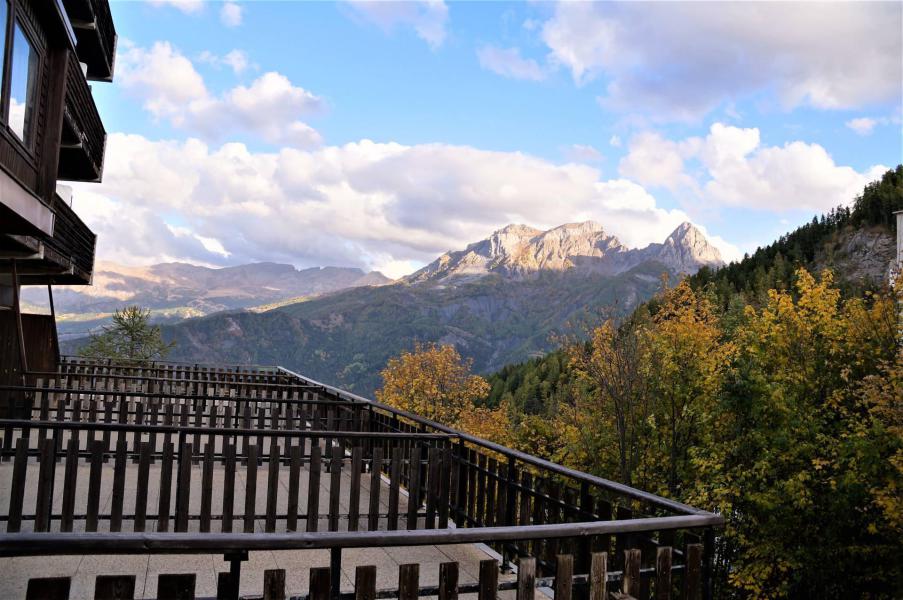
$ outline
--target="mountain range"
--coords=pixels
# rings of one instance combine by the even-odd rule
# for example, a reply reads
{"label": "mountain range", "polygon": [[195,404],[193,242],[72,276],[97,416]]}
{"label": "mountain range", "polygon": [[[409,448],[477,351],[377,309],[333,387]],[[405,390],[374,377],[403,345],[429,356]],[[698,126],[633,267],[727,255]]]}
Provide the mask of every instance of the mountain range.
{"label": "mountain range", "polygon": [[701,231],[688,222],[683,222],[662,244],[651,244],[641,249],[628,248],[596,222],[587,222],[566,224],[544,231],[518,224],[511,224],[495,232],[487,239],[468,245],[464,250],[447,252],[432,263],[405,278],[408,283],[441,282],[467,280],[494,273],[517,279],[533,276],[543,271],[572,271],[605,275],[617,275],[646,262],[658,262],[674,273],[693,273],[703,266],[721,266],[723,262],[719,251],[707,241]]}
{"label": "mountain range", "polygon": [[[143,267],[133,267],[99,261],[95,268],[93,285],[54,288],[54,303],[61,335],[82,333],[107,323],[113,311],[128,304],[136,304],[151,310],[154,322],[174,322],[190,317],[202,316],[225,310],[244,309],[266,309],[285,302],[309,298],[353,287],[385,284],[393,281],[376,271],[367,273],[358,268],[318,267],[298,270],[291,265],[264,262],[223,268],[212,268],[182,263],[164,263]],[[22,300],[36,309],[47,308],[48,302],[46,289],[24,287]]]}
{"label": "mountain range", "polygon": [[447,252],[426,267],[393,284],[350,288],[258,312],[243,310],[223,312],[163,326],[164,339],[176,341],[171,359],[204,362],[278,364],[360,393],[369,394],[379,385],[379,373],[389,358],[422,342],[450,343],[473,362],[474,371],[485,373],[552,349],[561,335],[580,335],[589,323],[596,323],[601,315],[619,315],[630,311],[660,288],[662,274],[693,273],[704,265],[716,267],[723,263],[717,251],[693,225],[684,223],[662,242],[639,249],[628,248],[594,222],[569,224],[543,231],[521,225],[509,225],[459,251]]}

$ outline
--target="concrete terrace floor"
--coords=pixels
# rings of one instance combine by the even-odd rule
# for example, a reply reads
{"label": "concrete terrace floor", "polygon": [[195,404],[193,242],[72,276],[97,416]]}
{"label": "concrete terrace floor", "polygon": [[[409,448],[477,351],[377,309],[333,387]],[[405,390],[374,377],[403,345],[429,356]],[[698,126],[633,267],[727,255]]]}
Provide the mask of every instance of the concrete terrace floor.
{"label": "concrete terrace floor", "polygon": [[[86,555],[78,556],[26,557],[0,559],[0,600],[23,598],[29,578],[65,576],[72,577],[71,600],[94,598],[94,582],[97,575],[136,575],[136,598],[156,598],[158,574],[196,573],[196,597],[216,597],[217,573],[230,570],[222,555],[185,555],[115,556]],[[438,585],[440,562],[459,562],[459,583],[477,582],[481,559],[496,558],[486,547],[469,544],[443,546],[347,549],[342,551],[342,591],[352,591],[355,569],[358,565],[375,565],[377,569],[377,589],[397,588],[398,565],[408,563],[420,563],[420,586]],[[308,594],[309,568],[329,566],[329,552],[325,550],[253,551],[242,565],[240,593],[244,596],[261,596],[263,587],[263,574],[266,569],[286,569],[286,593],[291,596]],[[123,513],[128,516],[134,512],[138,466],[130,460],[127,464]],[[28,464],[23,514],[34,514],[38,465],[33,458]],[[89,467],[83,459],[78,466],[75,512],[83,514],[86,507]],[[104,465],[101,489],[100,514],[109,514],[112,500],[113,459]],[[0,514],[8,514],[12,461],[0,463]],[[202,464],[192,466],[190,505],[190,514],[200,514]],[[235,476],[234,515],[243,515],[247,468],[239,465]],[[160,470],[159,461],[150,466],[148,513],[157,513]],[[257,469],[255,513],[265,513],[267,468],[265,463]],[[221,513],[224,469],[221,463],[214,468],[213,515]],[[280,469],[277,513],[287,511],[289,469],[284,464]],[[53,513],[61,513],[64,469],[64,461],[58,463],[55,473]],[[340,501],[341,514],[348,515],[350,476],[347,461],[342,473]],[[321,475],[319,497],[320,513],[328,511],[330,476],[325,470]],[[301,470],[299,512],[305,513],[308,494],[308,472],[306,466]],[[364,473],[361,478],[361,511],[367,513],[371,477]],[[384,476],[381,488],[381,513],[388,511],[388,483]],[[399,501],[399,514],[406,515],[406,498],[402,490]],[[321,514],[318,531],[328,530],[328,520]],[[189,531],[199,531],[199,520],[189,520]],[[122,529],[125,533],[132,531],[132,522],[126,517]],[[242,532],[242,520],[236,517],[232,531]],[[85,521],[76,519],[74,531],[84,531]],[[145,531],[156,531],[156,521],[148,519]],[[33,520],[23,520],[22,531],[32,530]],[[109,531],[109,521],[101,519],[99,526],[100,531]],[[256,520],[256,532],[264,533],[264,520]],[[210,529],[220,532],[220,521],[213,519]],[[277,521],[277,531],[285,531],[285,519]],[[339,519],[339,530],[347,530],[347,519]],[[305,530],[305,519],[298,519],[298,530]],[[53,520],[51,529],[59,532],[59,520]],[[367,518],[365,513],[361,519],[361,528],[366,528]],[[378,526],[384,530],[386,525],[384,517]],[[172,501],[174,506],[175,476],[174,472]],[[511,575],[500,575],[501,581]]]}

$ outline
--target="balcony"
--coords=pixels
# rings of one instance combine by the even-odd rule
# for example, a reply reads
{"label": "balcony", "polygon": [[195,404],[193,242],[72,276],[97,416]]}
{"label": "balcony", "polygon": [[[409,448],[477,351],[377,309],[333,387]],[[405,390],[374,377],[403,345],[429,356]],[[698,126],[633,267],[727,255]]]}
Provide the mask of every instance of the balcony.
{"label": "balcony", "polygon": [[65,284],[87,284],[91,282],[93,270],[96,236],[59,196],[55,196],[52,208],[54,215],[53,236],[0,236],[0,258],[0,270],[11,271],[9,260],[15,257],[20,283],[24,285]]}
{"label": "balcony", "polygon": [[[556,598],[647,598],[708,598],[714,530],[722,525],[722,517],[518,452],[322,384],[277,367],[212,367],[167,363],[127,364],[66,359],[58,371],[30,372],[34,386],[0,386],[0,401],[19,408],[18,419],[5,419],[0,474],[7,497],[0,556],[16,557],[17,570],[0,585],[8,595],[67,599],[71,587],[88,598],[114,584],[127,597],[195,597],[237,598],[249,594],[275,599],[302,592],[317,600],[435,596],[447,600],[471,592],[486,600],[506,595],[529,600],[542,588],[554,588]],[[64,558],[47,561],[46,556],[91,556],[70,570]],[[210,555],[223,556],[222,572]]]}
{"label": "balcony", "polygon": [[76,49],[79,61],[87,65],[87,79],[107,82],[112,81],[114,68],[117,39],[108,1],[104,0],[62,0],[76,37]]}
{"label": "balcony", "polygon": [[89,86],[82,75],[80,66],[75,56],[70,54],[67,70],[63,125],[58,170],[58,178],[64,180],[99,182],[102,176],[106,134]]}

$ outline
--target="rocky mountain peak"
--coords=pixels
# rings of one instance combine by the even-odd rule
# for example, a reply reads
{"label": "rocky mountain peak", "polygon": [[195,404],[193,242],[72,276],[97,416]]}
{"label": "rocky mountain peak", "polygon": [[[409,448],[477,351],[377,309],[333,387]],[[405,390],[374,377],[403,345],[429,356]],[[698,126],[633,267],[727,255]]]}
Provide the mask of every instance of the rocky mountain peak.
{"label": "rocky mountain peak", "polygon": [[[724,264],[720,251],[709,243],[703,232],[689,222],[682,222],[668,237],[658,250],[658,259],[671,269],[681,273],[691,273],[703,266],[712,266],[717,267]],[[658,245],[652,245],[651,248]]]}
{"label": "rocky mountain peak", "polygon": [[641,250],[633,250],[626,247],[614,236],[607,233],[601,224],[593,221],[562,224],[546,231],[519,224],[511,224],[494,232],[486,239],[468,245],[464,250],[447,252],[426,267],[405,278],[407,283],[466,281],[493,273],[515,278],[531,277],[542,271],[563,271],[573,269],[596,273],[615,275],[647,261],[663,263],[668,269],[677,272],[693,272],[703,265],[721,265],[722,261],[717,249],[709,245],[702,232],[689,223],[683,223],[661,244],[653,244]]}

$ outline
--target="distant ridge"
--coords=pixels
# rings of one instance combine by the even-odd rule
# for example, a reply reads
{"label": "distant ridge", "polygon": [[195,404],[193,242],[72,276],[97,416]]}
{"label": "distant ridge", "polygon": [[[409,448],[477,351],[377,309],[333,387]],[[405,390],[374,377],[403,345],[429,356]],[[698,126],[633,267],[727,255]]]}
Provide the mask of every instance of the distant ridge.
{"label": "distant ridge", "polygon": [[641,249],[629,249],[613,235],[607,233],[601,224],[591,221],[566,224],[544,231],[520,224],[511,224],[494,232],[489,238],[468,245],[464,250],[447,252],[432,263],[405,278],[406,282],[413,284],[432,282],[450,283],[471,280],[493,273],[517,278],[528,277],[543,271],[563,271],[570,270],[607,275],[617,275],[645,262],[658,262],[674,273],[694,273],[703,266],[718,267],[724,264],[719,251],[709,243],[700,230],[688,222],[681,223],[661,244],[651,244]]}

